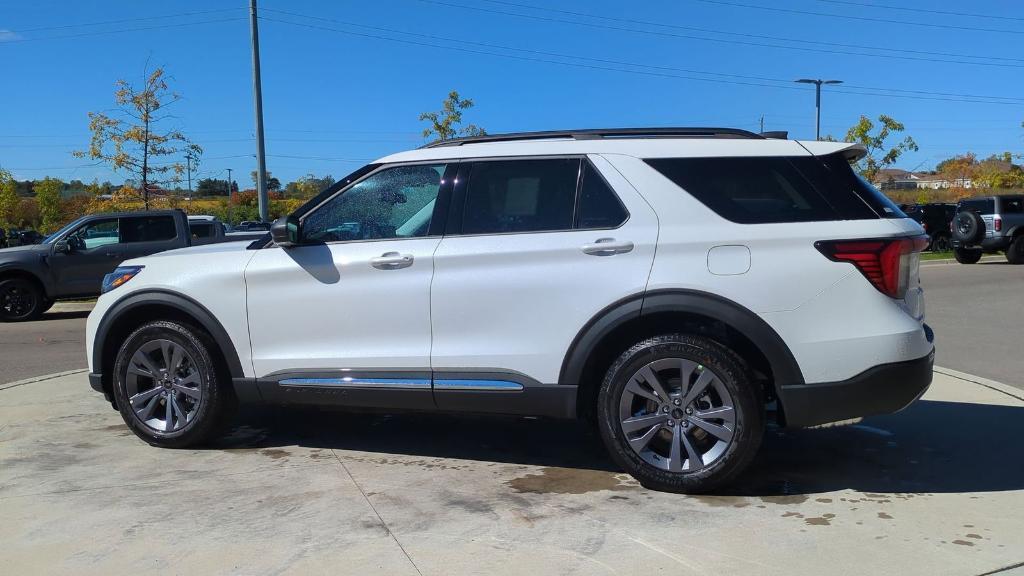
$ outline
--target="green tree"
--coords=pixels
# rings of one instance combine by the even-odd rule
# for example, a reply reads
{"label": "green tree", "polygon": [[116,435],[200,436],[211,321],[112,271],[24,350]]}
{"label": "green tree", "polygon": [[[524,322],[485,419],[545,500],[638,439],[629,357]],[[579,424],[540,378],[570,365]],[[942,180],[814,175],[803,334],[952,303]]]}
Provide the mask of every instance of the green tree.
{"label": "green tree", "polygon": [[867,181],[873,181],[880,170],[892,166],[906,151],[918,151],[918,146],[912,137],[908,136],[894,145],[888,145],[889,138],[903,132],[905,128],[903,124],[891,117],[883,114],[878,117],[878,127],[877,132],[875,123],[865,116],[861,116],[858,122],[847,131],[844,141],[862,144],[867,151],[866,156],[857,163],[856,169]]}
{"label": "green tree", "polygon": [[[171,117],[163,109],[182,98],[168,88],[162,67],[149,74],[145,74],[143,87],[135,88],[123,79],[116,83],[115,100],[119,108],[117,118],[98,112],[89,112],[92,137],[88,150],[72,152],[75,157],[93,159],[107,163],[116,171],[124,171],[139,179],[145,208],[149,209],[149,187],[179,183],[186,170],[185,155],[191,151],[194,169],[203,150],[193,143],[181,132],[174,129],[164,130],[161,123]],[[158,160],[168,157],[179,159],[171,162]]]}
{"label": "green tree", "polygon": [[17,215],[20,202],[17,192],[17,184],[10,172],[0,168],[0,225],[7,227],[11,227],[17,224]]}
{"label": "green tree", "polygon": [[440,141],[449,140],[458,136],[474,136],[487,134],[485,130],[472,124],[461,127],[463,111],[473,107],[475,103],[470,99],[461,99],[457,91],[452,90],[449,94],[440,111],[434,112],[425,112],[419,115],[419,120],[429,122],[430,126],[422,131],[424,139],[435,135]]}
{"label": "green tree", "polygon": [[[227,196],[227,179],[206,178],[198,180],[196,191],[197,195],[204,196]],[[232,182],[232,192],[238,192],[238,187],[237,182]]]}
{"label": "green tree", "polygon": [[307,175],[295,181],[289,183],[285,188],[285,195],[288,197],[306,199],[314,196],[331,185],[335,182],[331,175],[326,175],[319,178],[313,174],[307,174]]}
{"label": "green tree", "polygon": [[34,185],[41,221],[40,228],[45,233],[50,233],[57,230],[61,224],[61,194],[64,184],[60,179],[48,177],[40,181],[36,181]]}
{"label": "green tree", "polygon": [[[266,176],[267,180],[266,182],[267,192],[273,192],[281,190],[281,184],[280,180],[272,176],[271,172],[267,170]],[[257,184],[257,170],[252,170],[250,175],[255,187]]]}

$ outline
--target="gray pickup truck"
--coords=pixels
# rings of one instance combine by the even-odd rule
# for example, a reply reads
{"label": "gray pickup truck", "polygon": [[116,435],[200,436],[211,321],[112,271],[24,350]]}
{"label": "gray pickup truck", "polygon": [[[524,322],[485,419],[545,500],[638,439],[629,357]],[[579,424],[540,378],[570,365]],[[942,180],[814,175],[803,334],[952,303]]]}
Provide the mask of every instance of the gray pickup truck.
{"label": "gray pickup truck", "polygon": [[200,244],[235,241],[251,241],[262,234],[226,236],[223,225],[215,221],[192,221],[180,210],[152,211],[91,214],[74,220],[39,244],[0,249],[0,321],[20,321],[34,319],[50,308],[56,300],[99,296],[104,276],[114,270],[122,261],[159,252]]}

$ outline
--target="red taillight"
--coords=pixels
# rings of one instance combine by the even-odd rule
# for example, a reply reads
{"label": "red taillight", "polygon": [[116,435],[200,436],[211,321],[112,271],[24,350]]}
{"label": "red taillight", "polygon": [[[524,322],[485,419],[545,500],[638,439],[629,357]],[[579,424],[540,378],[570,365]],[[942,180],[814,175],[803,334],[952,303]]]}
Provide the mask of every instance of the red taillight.
{"label": "red taillight", "polygon": [[816,247],[830,260],[851,263],[881,292],[895,299],[900,299],[904,297],[908,288],[912,270],[919,265],[919,253],[928,246],[929,240],[928,236],[919,236],[889,239],[821,241],[816,243]]}
{"label": "red taillight", "polygon": [[998,232],[1002,230],[1002,221],[1000,217],[995,217],[993,220],[993,225],[994,231]]}

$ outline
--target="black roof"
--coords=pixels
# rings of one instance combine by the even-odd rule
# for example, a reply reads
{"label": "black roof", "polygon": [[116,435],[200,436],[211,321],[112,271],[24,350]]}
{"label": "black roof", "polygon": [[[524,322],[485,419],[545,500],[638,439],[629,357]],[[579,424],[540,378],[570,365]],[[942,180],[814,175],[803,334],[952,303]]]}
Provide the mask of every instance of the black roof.
{"label": "black roof", "polygon": [[649,128],[619,128],[597,129],[562,130],[480,135],[437,141],[425,145],[421,148],[456,146],[473,143],[568,138],[579,140],[587,140],[611,138],[722,138],[763,139],[764,136],[743,129],[706,127],[651,127]]}

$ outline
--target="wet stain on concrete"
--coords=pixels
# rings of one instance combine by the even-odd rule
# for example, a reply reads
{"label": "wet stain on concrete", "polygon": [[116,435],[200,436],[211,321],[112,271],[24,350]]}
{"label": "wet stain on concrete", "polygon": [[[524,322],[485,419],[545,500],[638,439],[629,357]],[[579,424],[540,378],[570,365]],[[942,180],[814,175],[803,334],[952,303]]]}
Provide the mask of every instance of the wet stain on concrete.
{"label": "wet stain on concrete", "polygon": [[834,501],[830,498],[818,498],[814,501],[821,503],[831,503]]}
{"label": "wet stain on concrete", "polygon": [[273,459],[279,459],[291,456],[291,453],[286,450],[280,449],[263,449],[258,452],[262,455],[269,457]]}
{"label": "wet stain on concrete", "polygon": [[953,544],[972,547],[974,543],[968,541],[962,540],[957,539],[952,541]]}
{"label": "wet stain on concrete", "polygon": [[773,504],[788,505],[801,504],[807,501],[809,497],[805,495],[778,495],[776,496],[765,496],[760,498],[761,501],[766,503]]}
{"label": "wet stain on concrete", "polygon": [[836,516],[833,514],[825,514],[820,517],[805,518],[805,522],[807,525],[822,526],[827,526],[831,525],[831,520]]}
{"label": "wet stain on concrete", "polygon": [[790,511],[783,514],[782,515],[783,518],[789,517],[804,518],[803,514],[796,512]]}
{"label": "wet stain on concrete", "polygon": [[885,512],[878,512],[877,517],[881,519],[884,519],[888,520],[893,519],[893,517]]}
{"label": "wet stain on concrete", "polygon": [[982,539],[982,536],[978,534],[973,533],[969,533],[965,535],[968,538],[978,539]]}
{"label": "wet stain on concrete", "polygon": [[622,475],[604,471],[553,467],[543,468],[540,473],[530,474],[507,481],[506,485],[521,493],[552,494],[580,494],[604,490],[618,491],[635,489],[636,486],[625,483]]}

